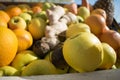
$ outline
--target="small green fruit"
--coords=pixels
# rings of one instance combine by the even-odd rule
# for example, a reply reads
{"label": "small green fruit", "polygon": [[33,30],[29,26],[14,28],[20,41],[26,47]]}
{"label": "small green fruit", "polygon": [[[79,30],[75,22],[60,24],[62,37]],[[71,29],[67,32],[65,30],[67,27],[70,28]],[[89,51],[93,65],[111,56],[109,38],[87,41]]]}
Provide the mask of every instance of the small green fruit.
{"label": "small green fruit", "polygon": [[26,76],[39,75],[47,75],[50,74],[48,75],[53,74],[57,74],[57,71],[54,65],[50,62],[46,60],[36,60],[32,62],[25,67],[22,72],[22,76]]}
{"label": "small green fruit", "polygon": [[90,16],[90,12],[86,7],[82,6],[78,8],[78,15],[82,17],[84,20],[89,16]]}
{"label": "small green fruit", "polygon": [[23,14],[22,12],[19,16],[23,18],[26,22],[27,24],[31,21],[32,17],[29,13],[25,12]]}
{"label": "small green fruit", "polygon": [[14,67],[19,70],[23,70],[21,69],[23,68],[28,64],[34,60],[38,59],[37,55],[32,51],[30,50],[24,50],[26,51],[22,51],[18,53],[17,54],[13,61],[11,65]]}
{"label": "small green fruit", "polygon": [[20,74],[20,72],[15,68],[11,66],[2,66],[4,67],[0,67],[0,76],[19,76]]}

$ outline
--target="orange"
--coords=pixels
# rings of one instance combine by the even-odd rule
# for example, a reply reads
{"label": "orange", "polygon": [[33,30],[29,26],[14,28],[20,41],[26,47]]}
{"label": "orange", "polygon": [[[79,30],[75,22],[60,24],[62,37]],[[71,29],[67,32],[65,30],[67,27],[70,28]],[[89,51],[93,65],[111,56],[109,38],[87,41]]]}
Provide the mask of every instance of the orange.
{"label": "orange", "polygon": [[6,27],[7,29],[8,26],[6,21],[5,23],[5,21],[0,19],[0,27]]}
{"label": "orange", "polygon": [[17,52],[18,46],[18,41],[16,35],[13,33],[14,32],[9,29],[4,27],[0,27],[0,66],[5,66],[10,64],[14,58]]}
{"label": "orange", "polygon": [[6,10],[6,11],[10,17],[17,16],[22,13],[22,11],[19,7],[15,6],[12,6],[7,9]]}
{"label": "orange", "polygon": [[99,40],[100,38],[101,42],[105,42],[109,44],[113,49],[117,50],[120,46],[120,34],[117,32],[113,30],[109,30],[104,32],[100,35]]}
{"label": "orange", "polygon": [[34,13],[38,13],[42,11],[41,7],[39,6],[34,6],[33,5],[32,10]]}
{"label": "orange", "polygon": [[18,41],[18,52],[28,49],[30,46],[31,48],[32,42],[33,44],[33,39],[31,34],[26,30],[22,29],[17,29],[13,30],[13,31],[17,37]]}
{"label": "orange", "polygon": [[6,23],[9,22],[10,18],[8,14],[4,11],[2,10],[0,10],[0,19],[6,22]]}
{"label": "orange", "polygon": [[102,9],[98,8],[94,10],[90,13],[93,14],[98,14],[102,16],[106,19],[107,17],[106,11]]}
{"label": "orange", "polygon": [[104,29],[108,29],[104,27],[108,27],[106,25],[106,20],[101,16],[97,14],[92,14],[94,15],[91,15],[88,17],[87,18],[85,21],[85,22],[90,28],[92,33],[96,34],[94,35],[99,35],[104,31],[106,30]]}

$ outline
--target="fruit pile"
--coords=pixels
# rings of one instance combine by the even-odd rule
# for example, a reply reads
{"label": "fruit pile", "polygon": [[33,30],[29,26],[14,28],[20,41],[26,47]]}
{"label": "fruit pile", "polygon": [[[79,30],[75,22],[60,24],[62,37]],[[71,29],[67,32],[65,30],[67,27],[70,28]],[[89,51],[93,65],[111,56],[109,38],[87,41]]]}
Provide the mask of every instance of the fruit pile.
{"label": "fruit pile", "polygon": [[65,4],[64,5],[56,4],[48,2],[40,3],[35,3],[32,5],[27,4],[23,3],[15,5],[14,4],[6,5],[1,3],[0,6],[0,76],[28,76],[37,75],[60,74],[73,73],[86,72],[95,71],[99,70],[103,70],[114,69],[119,68],[120,60],[120,35],[117,31],[109,29],[110,22],[108,26],[107,22],[108,17],[113,17],[107,15],[106,10],[105,10],[101,8],[95,8],[91,5],[88,4],[90,3],[86,0],[82,0],[82,2],[81,6],[79,6],[75,3]]}

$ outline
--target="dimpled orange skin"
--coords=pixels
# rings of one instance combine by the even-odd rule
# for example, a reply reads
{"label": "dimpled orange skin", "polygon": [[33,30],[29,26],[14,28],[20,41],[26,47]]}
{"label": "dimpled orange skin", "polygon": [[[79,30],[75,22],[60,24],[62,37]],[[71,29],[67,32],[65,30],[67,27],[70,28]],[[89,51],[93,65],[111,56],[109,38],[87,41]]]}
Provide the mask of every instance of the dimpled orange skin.
{"label": "dimpled orange skin", "polygon": [[0,27],[0,67],[3,66],[9,65],[11,63],[15,56],[17,52],[18,46],[18,41],[16,35],[9,29],[4,27]]}

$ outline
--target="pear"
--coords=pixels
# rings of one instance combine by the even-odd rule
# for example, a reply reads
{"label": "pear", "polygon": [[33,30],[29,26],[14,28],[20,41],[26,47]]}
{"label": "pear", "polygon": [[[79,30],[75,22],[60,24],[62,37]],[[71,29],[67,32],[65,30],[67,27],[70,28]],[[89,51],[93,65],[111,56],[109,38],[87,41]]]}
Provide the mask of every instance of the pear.
{"label": "pear", "polygon": [[32,62],[25,67],[22,72],[22,76],[26,76],[39,75],[47,75],[50,74],[48,75],[53,74],[57,74],[57,71],[54,65],[50,62],[46,60],[43,59],[39,60],[41,59],[37,60],[36,60]]}
{"label": "pear", "polygon": [[2,66],[4,67],[0,67],[0,76],[19,76],[20,74],[19,70],[18,70],[15,68],[11,66]]}
{"label": "pear", "polygon": [[64,43],[63,48],[63,54],[64,58],[69,65],[74,69],[79,72],[87,72],[96,70],[101,64],[103,60],[103,50],[102,45],[100,41],[94,34],[86,32],[80,32],[80,33],[67,39]]}
{"label": "pear", "polygon": [[12,66],[19,70],[22,70],[23,68],[34,60],[38,59],[38,57],[33,51],[29,50],[24,50],[26,51],[22,51],[18,53],[17,53],[16,57],[14,59],[11,64]]}

